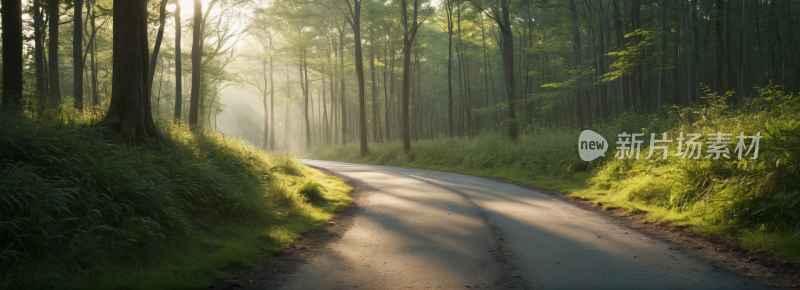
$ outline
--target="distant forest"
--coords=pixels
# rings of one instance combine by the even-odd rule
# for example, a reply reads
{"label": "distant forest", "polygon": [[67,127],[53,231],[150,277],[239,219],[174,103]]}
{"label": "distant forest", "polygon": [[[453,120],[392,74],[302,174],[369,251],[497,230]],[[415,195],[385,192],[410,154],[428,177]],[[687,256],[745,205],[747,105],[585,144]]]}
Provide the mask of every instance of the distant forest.
{"label": "distant forest", "polygon": [[[689,106],[712,92],[727,97],[728,105],[740,105],[757,92],[755,88],[778,84],[785,91],[797,91],[800,85],[798,43],[800,1],[778,0],[479,0],[305,1],[283,0],[166,0],[146,2],[147,58],[145,88],[155,121],[173,118],[210,130],[217,128],[217,115],[233,109],[243,138],[266,149],[303,152],[313,146],[361,142],[363,153],[368,142],[427,139],[443,136],[473,136],[484,130],[503,130],[513,140],[521,133],[542,128],[590,128],[622,114],[651,114],[662,118],[672,105]],[[17,3],[22,8],[23,74],[8,78],[22,83],[20,103],[27,111],[36,112],[62,107],[108,114],[113,88],[115,38],[126,30],[115,26],[116,0],[3,0],[3,7]],[[225,87],[244,89],[264,106],[256,109],[227,108],[222,102]],[[14,27],[6,25],[8,11],[3,11],[3,32]],[[14,103],[12,95],[4,94],[4,104]],[[4,72],[10,60],[4,56]],[[18,90],[4,85],[7,92]]]}

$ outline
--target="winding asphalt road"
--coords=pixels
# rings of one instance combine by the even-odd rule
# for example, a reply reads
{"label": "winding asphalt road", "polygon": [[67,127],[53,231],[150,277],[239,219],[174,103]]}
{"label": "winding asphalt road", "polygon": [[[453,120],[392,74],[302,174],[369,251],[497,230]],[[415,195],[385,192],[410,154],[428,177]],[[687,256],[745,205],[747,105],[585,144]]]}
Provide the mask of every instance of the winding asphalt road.
{"label": "winding asphalt road", "polygon": [[759,289],[766,288],[756,282],[715,267],[710,262],[695,256],[673,244],[661,241],[611,222],[600,216],[555,197],[511,184],[473,176],[426,170],[309,160],[303,160],[305,164],[329,170],[343,176],[361,181],[368,186],[369,203],[363,213],[356,217],[353,226],[339,239],[327,245],[326,249],[287,277],[280,289],[448,289],[454,288],[579,289]]}

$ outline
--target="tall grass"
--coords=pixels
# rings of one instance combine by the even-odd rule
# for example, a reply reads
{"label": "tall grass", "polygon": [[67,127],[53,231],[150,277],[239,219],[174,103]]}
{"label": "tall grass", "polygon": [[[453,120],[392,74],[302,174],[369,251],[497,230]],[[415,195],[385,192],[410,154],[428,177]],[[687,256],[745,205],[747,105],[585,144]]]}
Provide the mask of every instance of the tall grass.
{"label": "tall grass", "polygon": [[[605,156],[590,162],[581,161],[577,149],[579,130],[563,130],[535,129],[524,133],[513,143],[500,132],[487,132],[473,138],[423,140],[412,143],[412,152],[403,154],[401,142],[372,144],[369,156],[360,157],[356,146],[315,148],[309,157],[323,159],[437,169],[511,179],[558,191],[567,191],[575,196],[596,201],[608,207],[620,207],[633,212],[649,212],[649,221],[660,221],[679,226],[689,226],[702,233],[738,239],[752,248],[767,250],[800,260],[800,221],[800,108],[800,96],[784,95],[778,86],[759,87],[759,95],[734,109],[729,107],[728,97],[733,93],[721,95],[708,92],[704,101],[689,108],[672,107],[668,118],[627,113],[608,123],[591,129],[602,135],[611,145]],[[670,139],[675,140],[680,133],[703,133],[703,141],[709,141],[707,134],[719,132],[732,134],[731,159],[683,159],[677,155],[677,140],[670,145],[667,159],[657,158],[645,159],[649,151],[650,132],[660,138],[661,132],[667,132]],[[618,159],[614,157],[617,137],[621,132],[645,134],[640,159]],[[740,131],[749,136],[759,132],[762,136],[758,158],[751,161],[752,153],[741,160],[733,152]]]}
{"label": "tall grass", "polygon": [[[328,177],[297,162],[293,157],[281,154],[264,152],[219,134],[194,132],[183,125],[160,124],[160,134],[152,140],[137,146],[128,145],[111,132],[94,126],[100,119],[89,113],[82,114],[63,109],[60,114],[26,115],[3,115],[0,119],[0,257],[0,288],[33,288],[76,285],[80,288],[90,286],[85,281],[105,287],[119,287],[120,282],[134,288],[158,282],[134,279],[129,270],[143,273],[166,265],[163,256],[190,247],[177,261],[168,262],[184,268],[161,280],[172,280],[170,287],[201,287],[212,279],[224,277],[225,272],[220,270],[226,261],[207,262],[205,268],[185,272],[187,264],[180,264],[180,258],[193,257],[205,260],[192,245],[229,241],[229,247],[212,247],[219,251],[240,247],[246,239],[267,239],[251,247],[275,252],[302,232],[318,225],[349,202],[348,189],[340,180]],[[314,181],[329,202],[322,204],[309,204],[298,192],[301,185]],[[266,232],[262,237],[224,229],[237,227],[244,231]],[[238,259],[255,253],[246,251],[232,253]],[[194,277],[180,284],[180,275]]]}

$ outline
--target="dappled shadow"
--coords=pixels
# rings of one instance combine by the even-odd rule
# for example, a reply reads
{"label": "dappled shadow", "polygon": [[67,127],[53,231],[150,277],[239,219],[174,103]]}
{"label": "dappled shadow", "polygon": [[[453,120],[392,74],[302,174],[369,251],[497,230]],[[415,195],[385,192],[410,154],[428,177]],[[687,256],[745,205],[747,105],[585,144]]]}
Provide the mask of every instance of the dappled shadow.
{"label": "dappled shadow", "polygon": [[[487,287],[509,286],[557,289],[628,289],[645,287],[649,289],[729,289],[741,287],[750,281],[713,268],[708,262],[684,253],[677,246],[654,240],[638,232],[611,224],[603,218],[554,197],[498,181],[459,174],[426,170],[318,161],[313,164],[372,185],[375,197],[366,211],[358,218],[355,226],[322,257],[296,274],[292,288],[299,289],[322,281],[349,287],[399,288],[403,285],[423,286],[460,287],[473,283]],[[416,279],[400,279],[413,274],[423,276]],[[426,279],[432,273],[440,278]]]}

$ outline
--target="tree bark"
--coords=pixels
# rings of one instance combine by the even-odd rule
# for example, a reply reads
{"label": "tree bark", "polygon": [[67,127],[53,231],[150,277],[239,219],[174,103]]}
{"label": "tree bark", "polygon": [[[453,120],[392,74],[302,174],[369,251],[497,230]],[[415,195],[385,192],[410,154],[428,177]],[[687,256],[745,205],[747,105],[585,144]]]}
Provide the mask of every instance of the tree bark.
{"label": "tree bark", "polygon": [[175,84],[176,90],[175,94],[175,98],[174,121],[180,121],[182,114],[181,112],[183,100],[182,95],[182,77],[181,46],[181,10],[180,1],[176,1],[175,16],[175,76],[176,80]]}
{"label": "tree bark", "polygon": [[151,59],[149,72],[148,77],[148,86],[152,88],[154,77],[155,70],[157,65],[158,56],[160,52],[160,48],[163,38],[165,22],[166,12],[166,7],[168,0],[161,0],[160,7],[159,22],[159,26],[155,42],[154,49]]}
{"label": "tree bark", "polygon": [[452,114],[453,110],[452,105],[453,104],[452,97],[452,37],[453,31],[452,8],[452,0],[445,0],[446,9],[448,25],[448,109],[449,129],[450,137],[453,138],[454,137],[453,124],[453,118]]}
{"label": "tree bark", "polygon": [[[372,137],[373,142],[379,142],[378,128],[380,128],[380,123],[379,116],[378,107],[376,99],[376,90],[375,67],[375,58],[374,47],[373,50],[370,54],[370,67],[372,87],[372,123]],[[371,45],[375,45],[374,40]]]}
{"label": "tree bark", "polygon": [[[90,41],[91,49],[91,61],[90,65],[92,70],[91,78],[92,102],[93,107],[100,104],[98,93],[99,95],[97,84],[97,64],[95,55],[97,48],[97,41]],[[87,13],[90,13],[91,17],[90,23],[92,28],[92,34],[96,36],[96,27],[95,23],[96,13],[92,0],[87,0]]]}
{"label": "tree bark", "polygon": [[407,7],[406,0],[401,0],[402,9],[404,32],[403,38],[404,46],[403,50],[404,56],[403,82],[402,87],[402,120],[403,144],[404,152],[411,152],[410,143],[409,104],[410,74],[411,70],[410,62],[411,58],[411,49],[416,33],[418,25],[417,20],[418,1],[414,0],[413,7],[413,16],[410,30],[406,13]]}
{"label": "tree bark", "polygon": [[340,81],[340,102],[341,108],[340,112],[341,118],[341,128],[342,144],[344,147],[348,143],[347,132],[347,114],[345,94],[344,62],[344,36],[345,32],[344,30],[347,20],[345,20],[340,31],[339,38],[339,45],[340,67],[340,71],[339,75]]}
{"label": "tree bark", "polygon": [[[43,14],[41,8],[41,0],[33,0],[34,26],[33,24],[34,32],[34,51],[36,82],[36,97],[37,101],[43,101],[44,97],[45,89],[43,50],[43,42],[42,44],[43,37],[42,30],[44,29],[43,18]],[[44,102],[40,102],[40,106],[44,104]]]}
{"label": "tree bark", "polygon": [[189,116],[189,125],[194,128],[194,127],[198,126],[198,115],[200,92],[200,86],[202,70],[202,55],[201,46],[202,32],[201,28],[202,18],[202,5],[201,0],[195,0],[194,3],[193,43],[192,48],[192,77]]}
{"label": "tree bark", "polygon": [[74,81],[73,82],[74,108],[83,111],[83,69],[82,54],[83,26],[82,16],[83,0],[74,0],[74,5],[73,9],[74,13],[74,19],[73,23],[74,27],[73,32],[73,77]]}
{"label": "tree bark", "polygon": [[[346,18],[350,24],[354,34],[354,44],[355,48],[354,57],[358,86],[359,115],[360,149],[361,156],[366,156],[368,153],[367,141],[366,110],[365,90],[363,64],[363,52],[362,52],[360,19],[361,9],[361,0],[353,0],[353,4],[351,8],[350,18]],[[348,5],[351,2],[347,1]]]}
{"label": "tree bark", "polygon": [[58,2],[54,1],[49,3],[48,7],[49,29],[49,47],[48,45],[49,77],[50,107],[55,108],[59,105],[61,100],[60,83],[58,70],[59,58],[58,54],[59,48],[58,31],[60,7]]}
{"label": "tree bark", "polygon": [[22,16],[21,0],[2,0],[2,21],[3,79],[3,94],[2,99],[3,107],[15,110],[20,110],[23,91],[22,84],[23,53]]}
{"label": "tree bark", "polygon": [[151,137],[157,133],[152,117],[150,101],[150,88],[146,82],[148,71],[147,15],[147,0],[113,0],[113,20],[115,24],[113,28],[113,69],[111,102],[105,119],[101,122],[100,126],[108,127],[130,141],[134,141]]}

